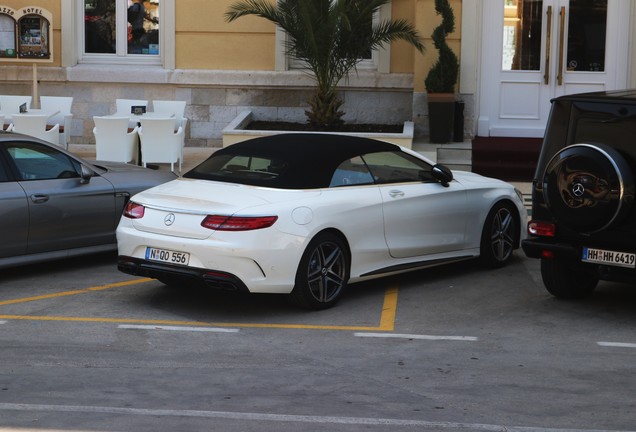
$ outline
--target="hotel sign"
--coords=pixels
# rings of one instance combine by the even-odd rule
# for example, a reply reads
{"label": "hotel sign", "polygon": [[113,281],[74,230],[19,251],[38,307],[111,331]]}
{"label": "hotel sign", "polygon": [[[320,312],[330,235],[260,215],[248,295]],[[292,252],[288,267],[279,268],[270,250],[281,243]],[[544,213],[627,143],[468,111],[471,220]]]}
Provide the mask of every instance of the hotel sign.
{"label": "hotel sign", "polygon": [[52,49],[52,13],[40,7],[30,6],[14,9],[7,6],[0,5],[0,60],[39,62],[49,62],[53,60]]}

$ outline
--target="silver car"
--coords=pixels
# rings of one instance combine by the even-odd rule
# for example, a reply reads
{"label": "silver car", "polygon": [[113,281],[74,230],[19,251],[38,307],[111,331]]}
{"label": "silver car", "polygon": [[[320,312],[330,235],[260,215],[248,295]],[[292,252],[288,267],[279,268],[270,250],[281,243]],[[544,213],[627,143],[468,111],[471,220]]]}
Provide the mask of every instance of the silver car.
{"label": "silver car", "polygon": [[148,188],[177,178],[173,172],[146,169],[133,165],[109,162],[88,162],[56,146],[32,137],[14,133],[0,133],[0,218],[2,222],[0,248],[0,268],[112,250],[116,250],[115,230],[123,209],[130,196]]}

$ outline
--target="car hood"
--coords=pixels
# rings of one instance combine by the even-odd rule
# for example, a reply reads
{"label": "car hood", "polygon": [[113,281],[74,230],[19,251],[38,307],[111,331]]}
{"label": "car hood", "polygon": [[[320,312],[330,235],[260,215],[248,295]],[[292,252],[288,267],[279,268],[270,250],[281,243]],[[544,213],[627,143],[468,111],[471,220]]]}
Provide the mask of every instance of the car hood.
{"label": "car hood", "polygon": [[501,187],[512,187],[510,184],[498,179],[483,176],[472,172],[453,170],[453,178],[465,186],[474,185],[478,187],[482,185],[482,184],[486,184],[490,187],[498,186]]}
{"label": "car hood", "polygon": [[[206,215],[229,215],[240,214],[244,216],[255,215],[271,215],[283,210],[285,203],[294,203],[293,208],[300,200],[321,195],[321,190],[284,190],[205,180],[179,178],[137,194],[132,200],[147,207],[143,218],[132,220],[134,227],[140,231],[192,238],[208,238],[212,232],[200,226],[201,222]],[[170,214],[175,215],[174,222],[171,226],[166,226],[164,219]]]}

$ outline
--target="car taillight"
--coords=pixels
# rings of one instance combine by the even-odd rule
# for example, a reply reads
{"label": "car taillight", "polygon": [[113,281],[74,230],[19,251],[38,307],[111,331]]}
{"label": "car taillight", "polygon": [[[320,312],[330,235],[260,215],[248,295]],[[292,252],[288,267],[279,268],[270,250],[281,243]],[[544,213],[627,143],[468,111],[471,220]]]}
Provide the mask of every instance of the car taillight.
{"label": "car taillight", "polygon": [[123,216],[133,219],[138,219],[143,218],[145,210],[144,206],[131,201],[129,201],[125,207],[123,212]]}
{"label": "car taillight", "polygon": [[532,235],[547,237],[554,237],[556,233],[556,226],[554,223],[537,221],[530,221],[528,224],[528,233]]}
{"label": "car taillight", "polygon": [[200,225],[208,229],[224,231],[245,231],[261,229],[271,227],[276,221],[278,217],[276,216],[263,216],[247,217],[235,216],[213,215],[207,215]]}

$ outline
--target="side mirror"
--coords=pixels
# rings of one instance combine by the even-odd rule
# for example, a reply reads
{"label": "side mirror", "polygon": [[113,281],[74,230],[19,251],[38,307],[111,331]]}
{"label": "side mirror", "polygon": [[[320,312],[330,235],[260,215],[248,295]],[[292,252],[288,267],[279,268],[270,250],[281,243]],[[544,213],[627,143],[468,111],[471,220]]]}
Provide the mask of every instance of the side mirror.
{"label": "side mirror", "polygon": [[453,180],[453,175],[450,169],[446,166],[439,164],[435,164],[432,169],[432,174],[435,179],[441,183],[443,187],[448,187],[450,182]]}
{"label": "side mirror", "polygon": [[81,165],[80,182],[82,184],[88,184],[93,176],[94,176],[94,172],[90,169],[84,165]]}

